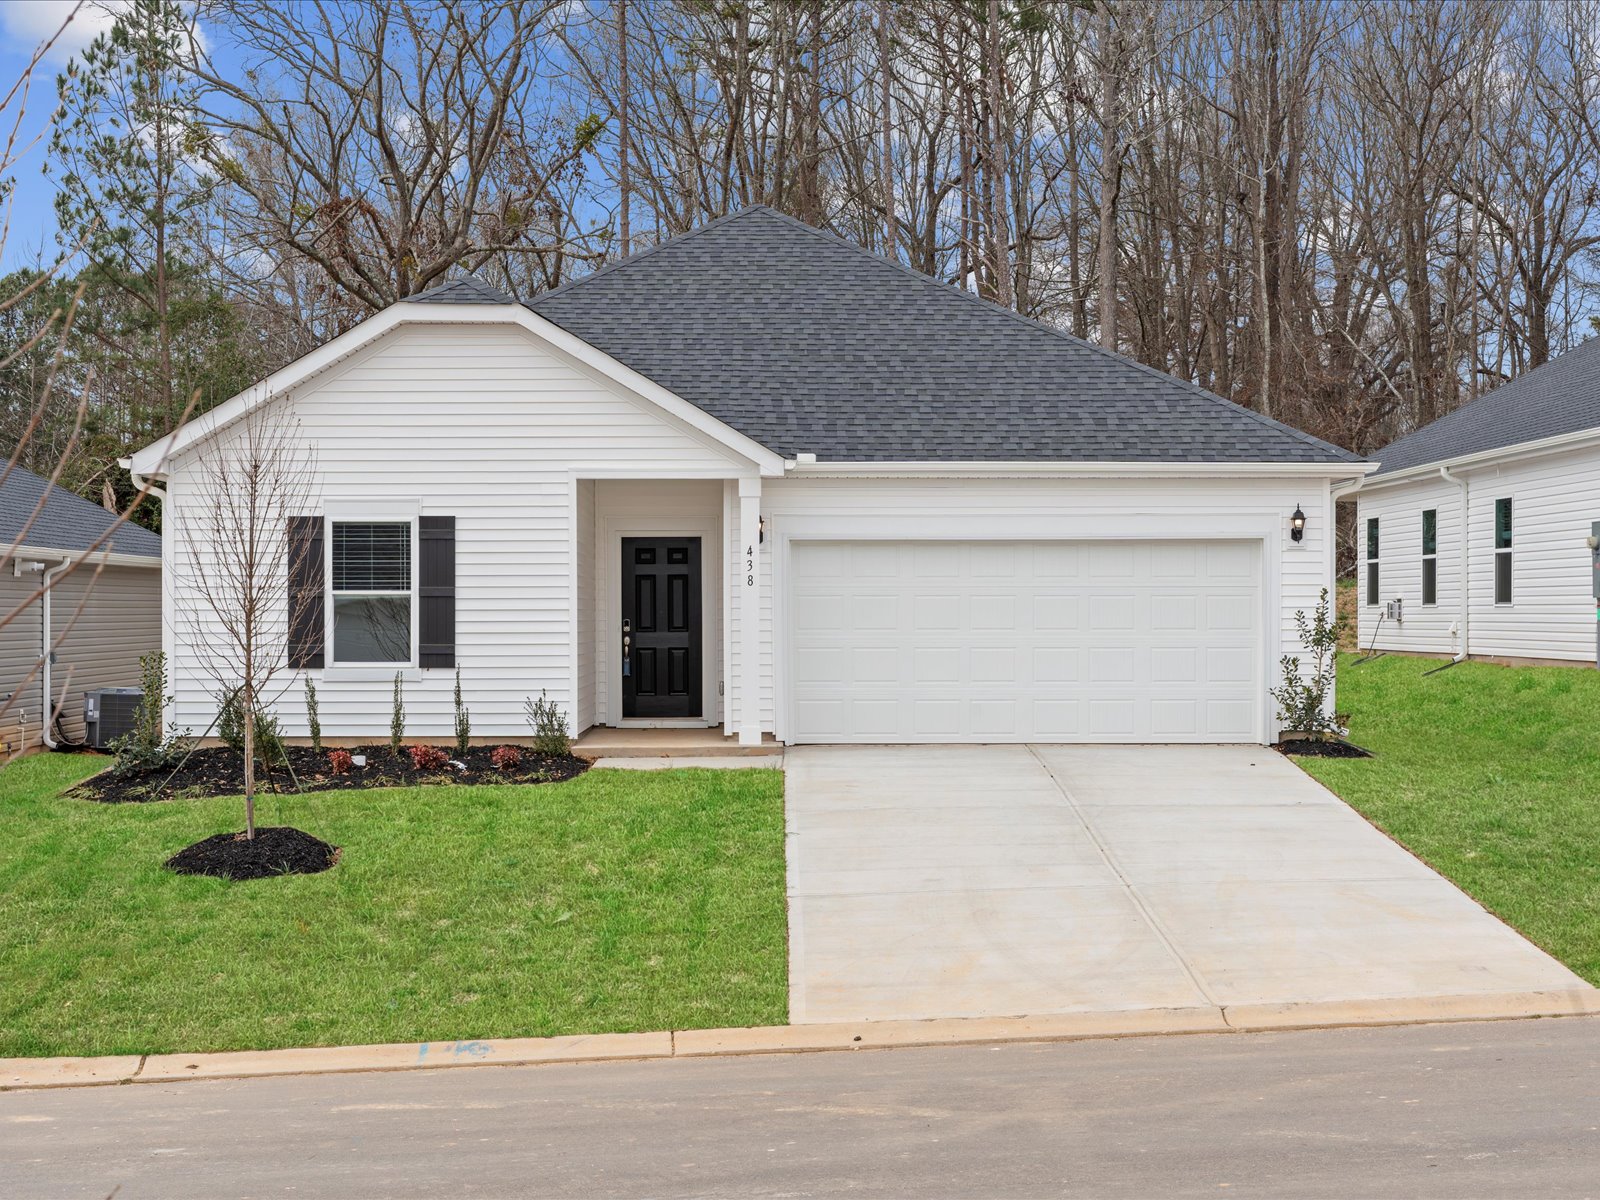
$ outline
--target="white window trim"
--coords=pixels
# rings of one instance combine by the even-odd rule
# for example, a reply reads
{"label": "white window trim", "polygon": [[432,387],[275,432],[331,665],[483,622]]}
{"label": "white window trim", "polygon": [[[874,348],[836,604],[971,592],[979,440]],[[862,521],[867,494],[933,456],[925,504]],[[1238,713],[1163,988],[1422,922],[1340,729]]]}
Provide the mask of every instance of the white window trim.
{"label": "white window trim", "polygon": [[[349,679],[389,679],[398,671],[410,679],[419,677],[418,646],[420,612],[419,559],[419,526],[420,506],[416,504],[389,504],[362,502],[344,502],[326,505],[324,513],[324,626],[326,671],[337,677]],[[336,655],[334,600],[336,596],[387,596],[401,593],[336,592],[333,583],[333,526],[338,523],[407,523],[410,529],[410,595],[409,658],[403,662],[341,662]]]}
{"label": "white window trim", "polygon": [[[1498,541],[1498,516],[1499,506],[1502,500],[1511,504],[1510,544],[1505,547],[1493,546],[1493,564],[1494,572],[1491,582],[1494,607],[1509,608],[1515,603],[1514,564],[1513,553],[1515,546],[1515,524],[1517,508],[1514,497],[1495,497],[1493,504],[1492,518],[1493,522],[1492,542]],[[1509,598],[1503,600],[1499,598],[1499,582],[1500,560],[1503,555],[1508,559],[1507,576]]]}
{"label": "white window trim", "polygon": [[[1381,602],[1381,546],[1382,532],[1381,519],[1377,517],[1369,517],[1363,531],[1365,555],[1364,562],[1366,569],[1362,580],[1363,598],[1365,607],[1377,607]],[[1378,553],[1374,553],[1372,531],[1376,525]],[[1376,567],[1376,586],[1371,582]]]}
{"label": "white window trim", "polygon": [[[1437,552],[1439,526],[1437,509],[1424,509],[1423,514],[1423,525],[1424,539],[1422,557],[1422,583],[1420,587],[1422,597],[1421,606],[1433,608],[1438,606]],[[1434,513],[1434,549],[1431,553],[1426,550],[1426,515],[1429,511]],[[1434,563],[1434,599],[1430,601],[1426,599],[1425,581],[1427,568],[1426,564],[1431,561]]]}

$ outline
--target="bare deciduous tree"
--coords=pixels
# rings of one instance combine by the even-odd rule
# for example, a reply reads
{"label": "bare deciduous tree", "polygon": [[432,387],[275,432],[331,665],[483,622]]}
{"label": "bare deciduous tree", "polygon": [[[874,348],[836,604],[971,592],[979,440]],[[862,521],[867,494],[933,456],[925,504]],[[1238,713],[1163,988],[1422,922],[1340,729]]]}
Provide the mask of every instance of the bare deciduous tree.
{"label": "bare deciduous tree", "polygon": [[175,565],[180,573],[174,585],[188,590],[198,602],[186,606],[185,656],[173,665],[175,671],[197,670],[212,679],[220,697],[235,696],[243,722],[246,838],[255,837],[256,719],[278,697],[272,690],[274,680],[288,668],[290,634],[302,617],[304,607],[320,601],[292,587],[299,555],[309,553],[308,544],[291,536],[291,519],[311,514],[318,494],[314,454],[302,435],[291,404],[268,397],[215,437],[216,441],[197,457],[195,473],[184,481],[186,499],[177,533],[182,548]]}

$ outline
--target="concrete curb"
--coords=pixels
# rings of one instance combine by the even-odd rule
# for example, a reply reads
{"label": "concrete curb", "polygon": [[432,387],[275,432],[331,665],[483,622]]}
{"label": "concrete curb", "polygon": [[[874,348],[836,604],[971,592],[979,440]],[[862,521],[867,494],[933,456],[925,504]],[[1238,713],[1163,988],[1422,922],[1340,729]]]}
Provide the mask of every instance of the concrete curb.
{"label": "concrete curb", "polygon": [[299,1075],[629,1060],[643,1060],[1121,1038],[1599,1015],[1600,989],[1401,998],[1357,1001],[1113,1011],[1021,1017],[888,1021],[380,1045],[92,1058],[0,1059],[0,1091]]}

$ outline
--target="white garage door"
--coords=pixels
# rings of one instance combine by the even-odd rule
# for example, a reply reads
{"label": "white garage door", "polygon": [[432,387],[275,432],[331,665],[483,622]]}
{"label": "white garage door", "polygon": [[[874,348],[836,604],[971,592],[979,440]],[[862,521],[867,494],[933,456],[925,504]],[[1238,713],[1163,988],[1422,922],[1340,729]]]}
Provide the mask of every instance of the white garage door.
{"label": "white garage door", "polygon": [[1258,710],[1265,687],[1260,650],[1260,554],[1257,542],[794,542],[790,560],[790,742],[1081,741],[1122,742],[1246,742],[1259,740]]}

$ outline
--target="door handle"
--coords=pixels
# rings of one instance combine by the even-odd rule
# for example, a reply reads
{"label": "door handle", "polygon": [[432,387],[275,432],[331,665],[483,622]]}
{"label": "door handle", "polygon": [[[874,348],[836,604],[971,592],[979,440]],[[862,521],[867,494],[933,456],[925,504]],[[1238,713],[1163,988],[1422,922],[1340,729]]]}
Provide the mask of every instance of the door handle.
{"label": "door handle", "polygon": [[622,674],[625,678],[631,676],[631,620],[624,618],[622,626]]}

